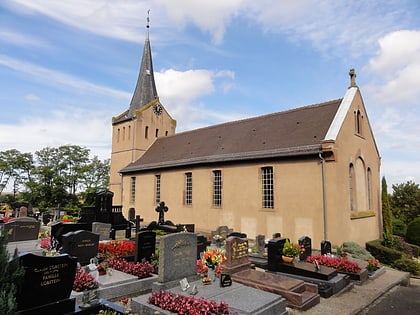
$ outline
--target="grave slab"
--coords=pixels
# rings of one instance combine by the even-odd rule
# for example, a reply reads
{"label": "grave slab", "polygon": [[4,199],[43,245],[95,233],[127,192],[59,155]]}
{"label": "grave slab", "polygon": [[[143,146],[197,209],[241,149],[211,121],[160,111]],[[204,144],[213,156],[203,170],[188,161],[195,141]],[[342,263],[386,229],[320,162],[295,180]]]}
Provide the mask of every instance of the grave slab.
{"label": "grave slab", "polygon": [[[238,283],[234,283],[230,287],[220,288],[218,281],[210,285],[203,285],[200,280],[190,283],[191,288],[195,286],[198,290],[196,297],[203,297],[209,300],[215,301],[219,303],[223,301],[227,303],[233,312],[236,312],[241,315],[284,315],[288,314],[286,307],[286,300],[282,297],[276,294],[271,293],[248,287]],[[133,298],[131,306],[134,312],[144,315],[153,315],[157,312],[162,315],[166,315],[173,314],[147,303],[150,293]],[[184,291],[178,286],[168,290],[173,293],[181,295],[190,296],[189,292]]]}
{"label": "grave slab", "polygon": [[293,278],[271,273],[250,269],[239,272],[232,275],[232,280],[251,287],[283,296],[287,301],[287,306],[300,310],[306,310],[319,303],[320,301],[320,296],[318,293],[318,289],[317,285],[303,282],[304,281]]}

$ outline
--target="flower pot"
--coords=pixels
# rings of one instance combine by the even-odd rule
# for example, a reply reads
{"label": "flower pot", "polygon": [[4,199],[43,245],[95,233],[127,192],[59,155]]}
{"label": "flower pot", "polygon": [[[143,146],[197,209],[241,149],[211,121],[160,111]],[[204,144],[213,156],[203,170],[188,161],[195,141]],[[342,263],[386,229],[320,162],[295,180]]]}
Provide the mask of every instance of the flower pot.
{"label": "flower pot", "polygon": [[285,262],[290,263],[294,261],[294,257],[284,256],[283,254],[282,258],[283,262]]}

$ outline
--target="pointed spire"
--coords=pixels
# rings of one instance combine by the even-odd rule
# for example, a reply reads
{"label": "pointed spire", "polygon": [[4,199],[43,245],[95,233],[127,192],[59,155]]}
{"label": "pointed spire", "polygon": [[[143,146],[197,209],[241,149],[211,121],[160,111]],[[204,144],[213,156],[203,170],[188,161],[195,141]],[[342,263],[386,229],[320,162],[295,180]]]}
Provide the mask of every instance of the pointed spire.
{"label": "pointed spire", "polygon": [[[147,32],[144,46],[142,59],[140,67],[140,70],[137,82],[129,108],[128,117],[133,117],[134,111],[145,105],[158,98],[157,90],[156,88],[153,69],[151,49],[149,37],[149,32]],[[148,30],[150,26],[149,23],[150,22],[149,15],[150,10],[148,10],[147,19],[147,23],[146,27]]]}
{"label": "pointed spire", "polygon": [[353,87],[357,87],[356,80],[356,76],[355,69],[350,69],[349,73],[350,79],[350,84],[349,88]]}

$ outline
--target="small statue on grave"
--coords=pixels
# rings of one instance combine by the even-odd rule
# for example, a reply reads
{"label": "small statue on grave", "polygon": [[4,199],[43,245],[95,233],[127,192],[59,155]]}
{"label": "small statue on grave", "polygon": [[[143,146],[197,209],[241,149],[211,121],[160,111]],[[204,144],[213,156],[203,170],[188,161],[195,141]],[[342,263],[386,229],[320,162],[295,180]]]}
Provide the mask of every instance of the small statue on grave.
{"label": "small statue on grave", "polygon": [[156,207],[155,211],[159,213],[159,217],[158,222],[159,225],[164,225],[165,223],[164,217],[164,213],[168,211],[168,207],[166,206],[164,201],[161,201],[158,207]]}

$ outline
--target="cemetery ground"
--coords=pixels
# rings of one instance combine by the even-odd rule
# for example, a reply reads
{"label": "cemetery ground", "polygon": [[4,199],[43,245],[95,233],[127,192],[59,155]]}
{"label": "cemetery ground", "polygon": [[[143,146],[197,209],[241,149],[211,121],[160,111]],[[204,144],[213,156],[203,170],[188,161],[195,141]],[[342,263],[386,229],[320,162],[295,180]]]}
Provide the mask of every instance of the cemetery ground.
{"label": "cemetery ground", "polygon": [[[206,233],[175,233],[164,236],[157,236],[150,233],[143,234],[141,238],[141,246],[136,249],[136,259],[141,259],[142,255],[149,257],[155,252],[155,245],[160,251],[158,274],[146,282],[147,288],[137,286],[138,279],[118,271],[98,278],[100,286],[96,292],[98,296],[90,297],[83,293],[71,293],[80,307],[87,299],[114,302],[121,314],[125,314],[120,301],[122,297],[131,298],[132,314],[174,314],[147,303],[152,291],[158,292],[164,290],[173,294],[180,294],[189,299],[204,297],[219,303],[226,302],[233,310],[232,314],[266,315],[297,314],[361,314],[409,314],[418,314],[420,297],[420,279],[410,278],[409,274],[383,266],[383,272],[375,278],[368,278],[361,281],[347,281],[330,296],[314,296],[308,304],[295,305],[291,302],[295,297],[294,292],[286,292],[284,296],[272,292],[285,289],[275,283],[258,287],[240,284],[233,275],[242,273],[252,269],[265,274],[267,269],[255,266],[248,261],[248,255],[251,251],[248,242],[256,246],[259,240],[248,240],[245,235],[228,230],[224,231],[216,230],[210,248],[218,248],[221,244],[218,236],[222,233],[226,243],[222,246],[226,251],[225,264],[226,278],[215,278],[210,285],[204,284],[201,278],[196,273],[198,253],[197,249],[207,250]],[[101,233],[100,229],[108,229],[104,224],[96,228],[98,235],[85,231],[67,232],[61,241],[64,247],[86,265],[91,265],[89,245],[108,241],[105,233]],[[18,243],[8,243],[9,253],[15,247],[38,254],[43,253],[39,246],[39,240],[23,241],[19,239]],[[307,274],[291,278],[280,270],[272,272],[281,279],[294,284],[308,280]],[[271,249],[284,245],[283,240],[270,240]],[[48,281],[56,281],[64,275],[50,272]],[[85,310],[79,308],[79,315],[95,315],[99,312],[89,312],[89,307]],[[124,231],[117,231],[116,240],[125,240]],[[42,226],[41,231],[51,234],[51,226]],[[321,266],[317,272],[328,274],[330,271]],[[57,265],[71,264],[74,262],[66,260]],[[228,234],[238,235],[226,240]],[[53,314],[54,310],[44,308],[47,312]],[[24,311],[18,314],[38,314]],[[271,255],[271,259],[277,265],[278,261]],[[204,241],[196,235],[205,235]],[[334,280],[337,274],[331,272]],[[318,284],[324,280],[315,280]],[[313,250],[313,255],[319,251]],[[75,246],[80,243],[84,246]],[[299,266],[300,262],[293,265]],[[84,252],[88,248],[88,253]]]}

